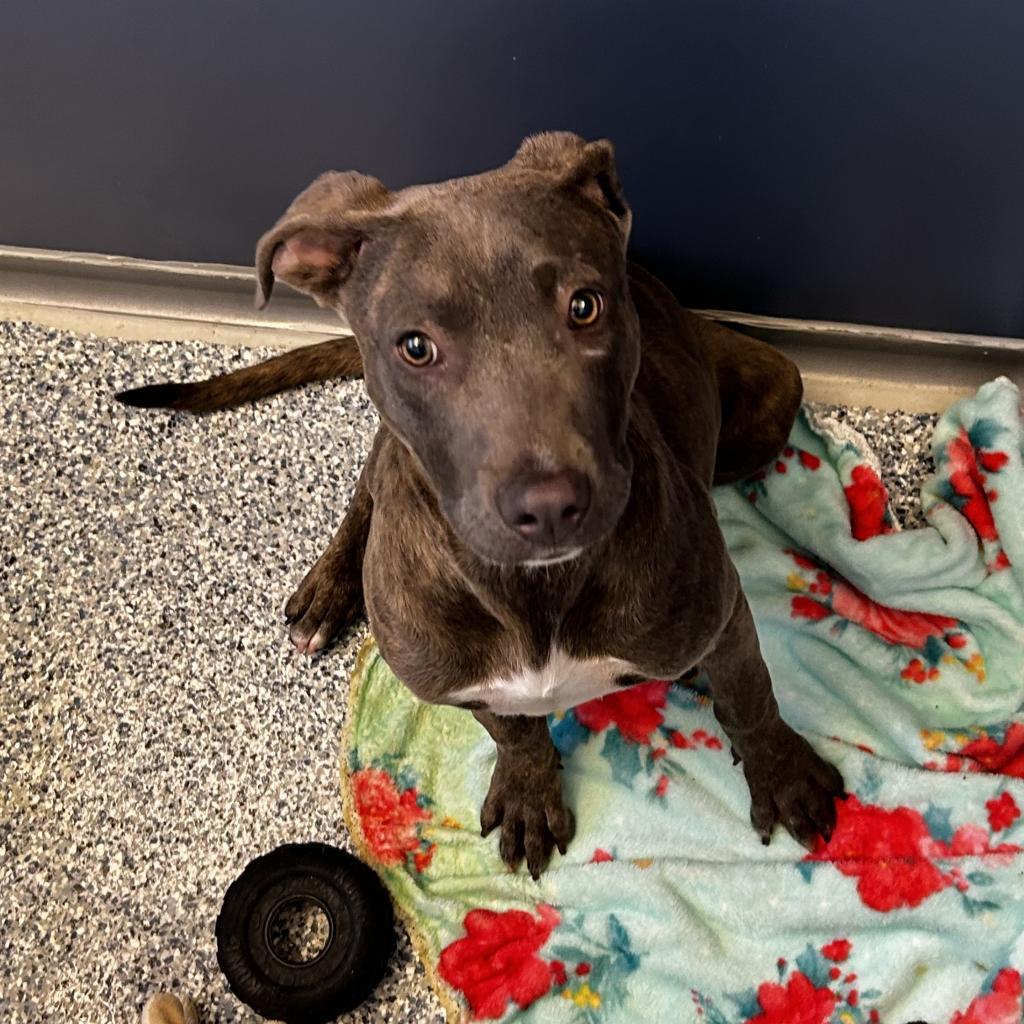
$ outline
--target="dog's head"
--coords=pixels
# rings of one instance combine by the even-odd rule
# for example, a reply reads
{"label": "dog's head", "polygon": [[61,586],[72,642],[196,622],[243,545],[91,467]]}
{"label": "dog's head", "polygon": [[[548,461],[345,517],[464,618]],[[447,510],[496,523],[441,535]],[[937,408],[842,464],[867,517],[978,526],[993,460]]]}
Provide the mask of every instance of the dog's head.
{"label": "dog's head", "polygon": [[324,174],[300,195],[257,246],[258,299],[265,304],[276,277],[344,314],[355,333],[363,358],[367,389],[385,423],[416,457],[454,531],[478,556],[496,563],[548,563],[571,557],[609,533],[626,507],[633,467],[626,441],[630,396],[640,363],[639,327],[627,285],[625,253],[630,224],[608,141],[587,143],[571,133],[548,133],[527,139],[509,163],[486,174],[390,193],[378,180],[351,172]]}

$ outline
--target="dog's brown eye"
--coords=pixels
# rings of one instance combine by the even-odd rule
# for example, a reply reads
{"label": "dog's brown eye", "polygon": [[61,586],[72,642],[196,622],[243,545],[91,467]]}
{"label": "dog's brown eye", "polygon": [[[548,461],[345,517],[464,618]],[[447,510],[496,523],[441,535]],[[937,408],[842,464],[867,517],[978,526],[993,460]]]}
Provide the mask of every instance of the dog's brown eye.
{"label": "dog's brown eye", "polygon": [[416,367],[425,367],[435,362],[438,355],[436,345],[429,338],[418,332],[410,332],[405,334],[400,338],[397,346],[400,356],[410,365]]}
{"label": "dog's brown eye", "polygon": [[603,309],[603,299],[599,293],[590,289],[582,289],[575,292],[570,299],[569,308],[569,321],[571,327],[585,327],[594,324],[600,316]]}

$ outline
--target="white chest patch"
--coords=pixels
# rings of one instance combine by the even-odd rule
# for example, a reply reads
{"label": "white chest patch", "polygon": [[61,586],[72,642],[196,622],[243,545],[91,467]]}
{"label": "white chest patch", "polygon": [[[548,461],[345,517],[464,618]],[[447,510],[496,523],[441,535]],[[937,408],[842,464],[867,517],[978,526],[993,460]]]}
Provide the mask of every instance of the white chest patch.
{"label": "white chest patch", "polygon": [[503,715],[517,714],[539,716],[567,709],[622,688],[616,681],[623,676],[644,674],[636,667],[623,659],[610,658],[575,659],[556,647],[552,651],[546,663],[538,669],[527,668],[509,677],[492,679],[451,693],[447,696],[453,703],[480,702],[490,711]]}

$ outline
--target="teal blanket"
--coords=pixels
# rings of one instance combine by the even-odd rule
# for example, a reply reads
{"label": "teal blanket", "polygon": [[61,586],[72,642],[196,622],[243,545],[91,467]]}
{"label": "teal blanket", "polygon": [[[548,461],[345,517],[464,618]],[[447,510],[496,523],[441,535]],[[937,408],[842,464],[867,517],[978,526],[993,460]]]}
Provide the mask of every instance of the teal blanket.
{"label": "teal blanket", "polygon": [[708,1024],[908,1024],[1019,1024],[1024,966],[1024,712],[1024,477],[1020,393],[1002,378],[948,411],[933,437],[937,472],[923,487],[924,529],[897,531],[873,457],[858,436],[805,410],[780,460],[747,482],[715,492],[720,520],[757,621],[783,715],[841,769],[852,795],[839,806],[835,835],[810,854],[780,830],[765,848],[748,824],[749,796],[700,683],[688,689],[655,680],[552,717],[551,730],[565,761],[564,786],[578,823],[576,840],[539,881],[507,872],[498,858],[496,837],[480,839],[477,822],[494,758],[493,744],[465,711],[420,705],[395,679],[371,643],[355,673],[343,763],[344,808],[358,848],[386,882],[450,1018],[605,1024],[700,1022]]}

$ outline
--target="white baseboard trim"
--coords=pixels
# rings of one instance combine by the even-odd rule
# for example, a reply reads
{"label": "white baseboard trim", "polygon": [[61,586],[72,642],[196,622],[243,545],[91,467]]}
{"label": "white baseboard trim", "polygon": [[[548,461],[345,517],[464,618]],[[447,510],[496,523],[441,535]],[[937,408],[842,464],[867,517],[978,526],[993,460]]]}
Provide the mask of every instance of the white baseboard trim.
{"label": "white baseboard trim", "polygon": [[[307,298],[281,287],[264,311],[254,309],[255,276],[252,268],[215,264],[148,261],[134,258],[0,246],[0,319],[27,319],[52,327],[136,340],[202,340],[214,343],[288,348],[348,332],[346,325],[332,312],[318,309]],[[1024,384],[1024,340],[765,316],[707,309],[701,313],[769,341],[795,360],[804,376],[807,397],[813,400],[912,411],[940,411],[994,377],[1004,375]]]}
{"label": "white baseboard trim", "polygon": [[303,296],[285,287],[276,288],[273,300],[265,310],[255,309],[255,274],[252,268],[215,264],[150,261],[128,257],[63,252],[0,246],[0,317],[7,319],[31,319],[49,326],[110,335],[133,340],[177,340],[191,338],[232,345],[266,345],[287,347],[349,332],[346,325],[333,312],[321,310]]}

